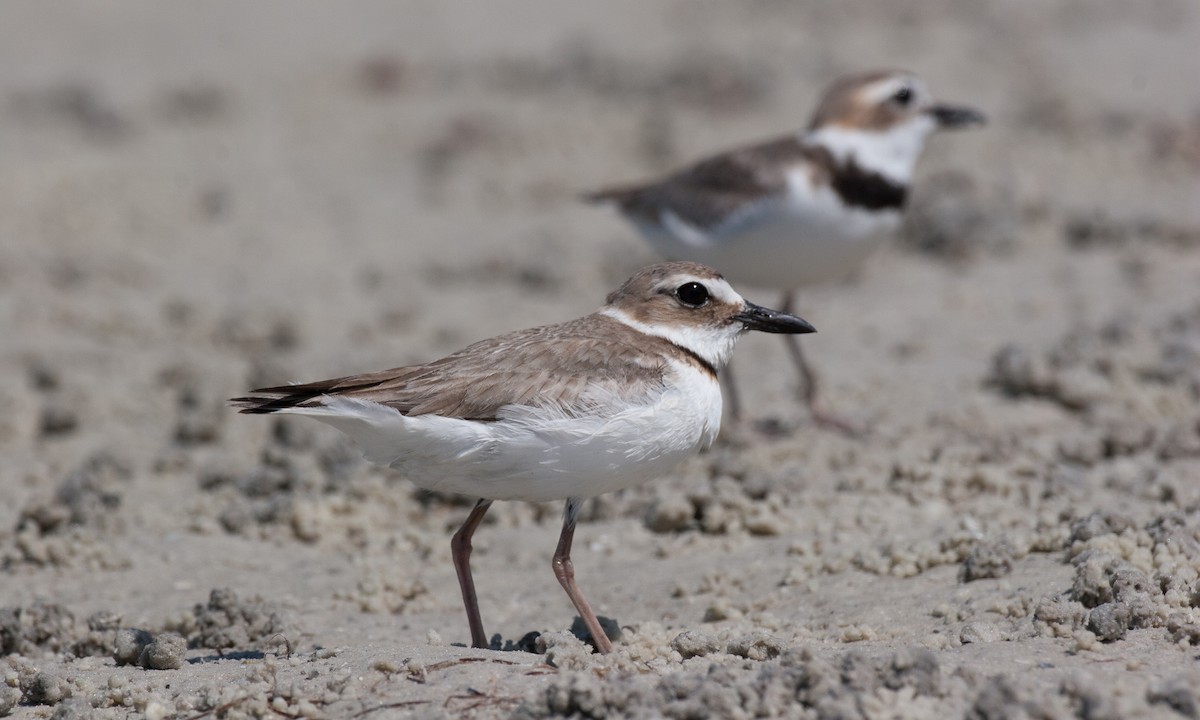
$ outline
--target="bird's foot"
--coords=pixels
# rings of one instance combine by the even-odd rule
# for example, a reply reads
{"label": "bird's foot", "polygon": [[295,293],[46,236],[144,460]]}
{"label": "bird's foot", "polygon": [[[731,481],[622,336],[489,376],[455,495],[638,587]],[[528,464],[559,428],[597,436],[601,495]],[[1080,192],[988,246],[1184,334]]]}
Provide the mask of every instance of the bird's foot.
{"label": "bird's foot", "polygon": [[865,425],[848,419],[832,411],[818,403],[811,403],[810,408],[810,415],[813,420],[820,428],[842,434],[853,439],[860,439],[868,435],[868,429]]}

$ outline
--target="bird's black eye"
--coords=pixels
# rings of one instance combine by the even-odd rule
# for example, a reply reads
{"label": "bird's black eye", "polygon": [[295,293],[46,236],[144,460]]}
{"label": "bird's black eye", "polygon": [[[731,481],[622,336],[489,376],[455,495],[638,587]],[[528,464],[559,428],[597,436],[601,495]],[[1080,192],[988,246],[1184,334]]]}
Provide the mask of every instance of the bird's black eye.
{"label": "bird's black eye", "polygon": [[699,307],[705,304],[709,300],[710,294],[706,287],[700,283],[696,282],[689,282],[682,285],[676,289],[675,294],[679,301],[685,305],[692,307]]}
{"label": "bird's black eye", "polygon": [[895,102],[901,106],[906,106],[911,102],[913,95],[912,91],[909,87],[905,86],[895,92],[892,98]]}

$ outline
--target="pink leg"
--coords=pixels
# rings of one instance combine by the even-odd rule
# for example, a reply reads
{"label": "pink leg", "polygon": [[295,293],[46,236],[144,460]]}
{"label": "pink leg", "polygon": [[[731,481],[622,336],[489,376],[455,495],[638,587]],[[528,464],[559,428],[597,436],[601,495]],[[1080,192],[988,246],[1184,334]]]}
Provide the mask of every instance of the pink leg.
{"label": "pink leg", "polygon": [[601,627],[598,619],[575,582],[573,564],[570,557],[570,553],[577,516],[582,500],[578,498],[570,498],[567,502],[561,535],[552,563],[555,575],[561,585],[568,595],[592,636],[597,650],[602,654],[612,653],[613,646]]}
{"label": "pink leg", "polygon": [[732,369],[732,361],[726,363],[725,367],[720,370],[719,377],[724,386],[728,400],[729,417],[736,422],[741,421],[742,408],[739,394],[736,385]]}
{"label": "pink leg", "polygon": [[453,560],[457,574],[470,627],[473,648],[488,648],[489,644],[483,628],[475,589],[469,563],[472,547],[471,538],[493,501],[481,499],[476,504],[464,523],[452,538],[451,544]]}
{"label": "pink leg", "polygon": [[[799,372],[802,385],[802,397],[808,408],[813,419],[821,426],[833,429],[852,436],[860,434],[861,430],[848,421],[827,409],[821,399],[819,392],[819,382],[816,372],[809,364],[802,350],[798,337],[787,333],[784,337],[793,360]],[[791,313],[795,297],[794,291],[789,290],[783,294],[780,310]]]}

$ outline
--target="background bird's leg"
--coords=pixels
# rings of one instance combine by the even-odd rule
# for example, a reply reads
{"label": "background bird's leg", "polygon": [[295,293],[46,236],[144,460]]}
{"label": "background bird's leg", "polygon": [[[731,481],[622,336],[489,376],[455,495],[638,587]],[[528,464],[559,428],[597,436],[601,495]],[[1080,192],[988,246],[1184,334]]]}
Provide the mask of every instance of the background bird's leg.
{"label": "background bird's leg", "polygon": [[719,378],[724,386],[728,402],[727,406],[730,418],[735,422],[740,421],[742,408],[739,394],[736,385],[732,370],[732,359],[719,372]]}
{"label": "background bird's leg", "polygon": [[493,501],[480,498],[461,527],[451,539],[452,556],[457,574],[470,627],[473,648],[488,648],[489,644],[483,629],[477,598],[469,563],[472,550],[471,538]]}
{"label": "background bird's leg", "polygon": [[[861,432],[855,425],[828,410],[822,401],[819,390],[819,381],[815,371],[808,362],[796,335],[786,334],[784,339],[799,373],[802,385],[801,393],[812,417],[819,425],[837,430],[850,435],[856,435]],[[792,313],[795,298],[795,290],[787,290],[780,301],[780,311]]]}
{"label": "background bird's leg", "polygon": [[593,640],[598,651],[603,654],[611,653],[614,647],[601,627],[598,619],[575,582],[573,565],[570,555],[576,521],[583,498],[568,498],[565,509],[563,526],[558,546],[554,555],[552,563],[555,575],[561,585],[568,595],[592,636]]}

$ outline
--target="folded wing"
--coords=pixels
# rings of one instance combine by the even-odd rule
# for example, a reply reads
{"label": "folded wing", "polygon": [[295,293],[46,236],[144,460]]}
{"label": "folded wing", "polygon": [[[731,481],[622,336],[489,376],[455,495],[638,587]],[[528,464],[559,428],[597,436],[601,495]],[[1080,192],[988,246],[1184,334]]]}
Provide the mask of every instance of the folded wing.
{"label": "folded wing", "polygon": [[783,197],[787,189],[786,163],[790,161],[809,161],[812,150],[806,147],[793,135],[707,158],[659,182],[645,185],[605,189],[583,196],[589,202],[613,202],[629,217],[646,222],[662,223],[665,215],[669,214],[700,232],[718,234],[729,232],[733,226],[751,222]]}
{"label": "folded wing", "polygon": [[[330,397],[358,400],[389,406],[405,416],[434,415],[480,421],[495,421],[501,408],[513,405],[559,409],[570,414],[595,411],[595,404],[651,396],[650,388],[663,386],[664,368],[661,359],[646,354],[645,336],[608,319],[594,316],[561,325],[521,331],[483,341],[432,363],[308,383],[256,389],[252,395],[230,400],[246,414],[293,413],[319,415]],[[597,325],[612,323],[608,333],[596,333]]]}

